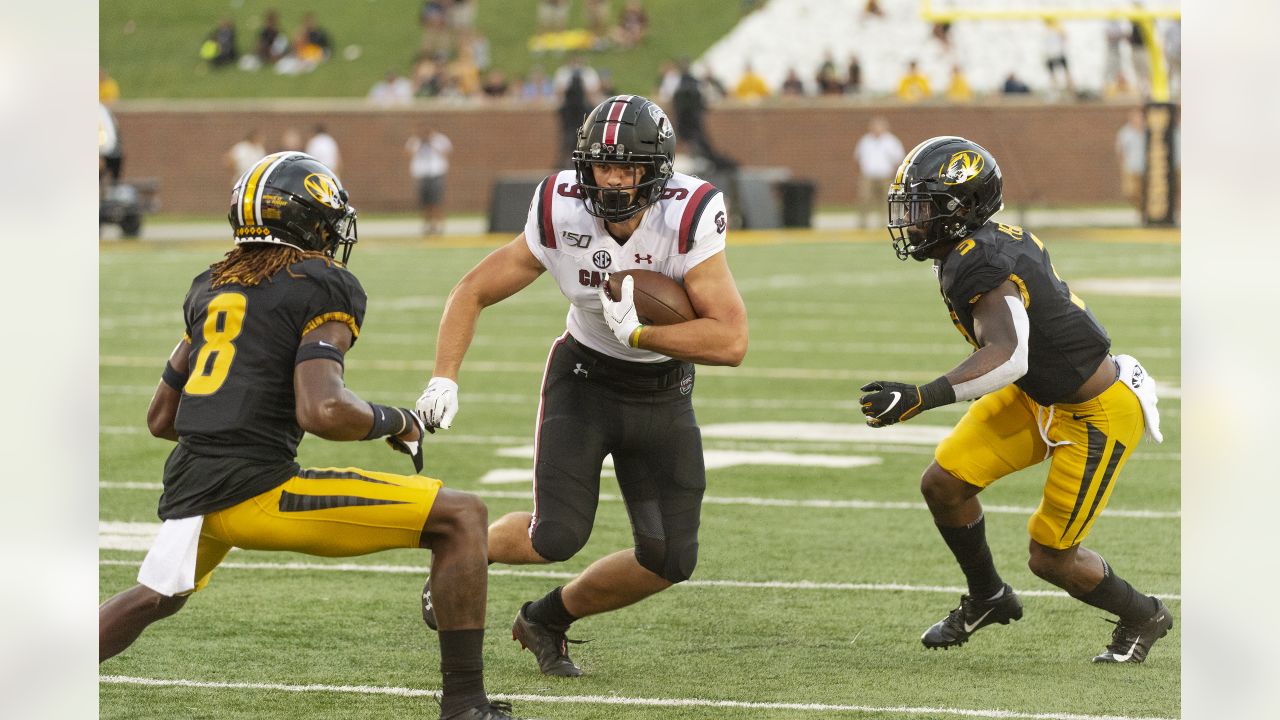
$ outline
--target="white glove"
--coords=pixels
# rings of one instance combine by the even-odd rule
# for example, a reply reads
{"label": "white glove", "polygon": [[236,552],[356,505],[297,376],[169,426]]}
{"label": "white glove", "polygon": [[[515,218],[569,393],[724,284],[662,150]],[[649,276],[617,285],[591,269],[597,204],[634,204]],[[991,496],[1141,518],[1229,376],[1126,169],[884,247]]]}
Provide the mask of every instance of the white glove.
{"label": "white glove", "polygon": [[637,330],[643,326],[638,318],[634,302],[634,280],[630,275],[622,279],[620,294],[621,298],[616,302],[609,298],[603,282],[598,290],[605,320],[619,342],[629,347],[635,347],[633,341]]}
{"label": "white glove", "polygon": [[433,377],[416,403],[416,409],[428,430],[435,428],[449,429],[453,419],[458,410],[458,386],[455,381],[444,377]]}

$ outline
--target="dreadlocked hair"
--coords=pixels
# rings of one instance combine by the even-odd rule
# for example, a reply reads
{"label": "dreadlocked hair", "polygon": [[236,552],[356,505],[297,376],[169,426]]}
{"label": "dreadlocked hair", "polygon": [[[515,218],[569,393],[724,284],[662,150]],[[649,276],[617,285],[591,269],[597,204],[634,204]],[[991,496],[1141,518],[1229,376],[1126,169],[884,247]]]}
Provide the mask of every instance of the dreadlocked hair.
{"label": "dreadlocked hair", "polygon": [[258,286],[264,280],[268,281],[283,268],[293,277],[300,277],[287,268],[291,265],[312,258],[323,260],[329,267],[337,263],[333,258],[319,251],[304,251],[291,246],[260,243],[250,243],[237,246],[225,254],[224,259],[212,264],[211,284],[213,288],[232,283],[248,287]]}

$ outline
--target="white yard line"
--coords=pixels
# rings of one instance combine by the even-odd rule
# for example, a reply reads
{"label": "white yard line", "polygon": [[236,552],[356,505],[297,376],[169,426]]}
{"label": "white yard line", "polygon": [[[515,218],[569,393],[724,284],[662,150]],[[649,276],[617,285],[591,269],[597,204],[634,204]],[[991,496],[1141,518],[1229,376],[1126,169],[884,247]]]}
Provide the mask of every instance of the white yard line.
{"label": "white yard line", "polygon": [[[796,581],[754,581],[690,579],[675,587],[795,590],[885,592],[910,592],[960,595],[967,592],[967,588],[958,586],[913,585],[898,583],[849,583],[802,580]],[[379,574],[404,574],[419,575],[427,572],[425,567],[408,565],[364,564],[359,563],[263,562],[232,562],[222,562],[218,568],[245,570],[324,572],[365,572]],[[492,576],[525,577],[561,580],[575,578],[580,573],[567,571],[496,568],[491,566],[488,574]],[[1017,589],[1018,596],[1071,599],[1066,592],[1055,590]],[[100,566],[139,566],[142,560],[99,559]],[[1161,600],[1180,601],[1182,595],[1174,593],[1155,593]]]}
{"label": "white yard line", "polygon": [[[1165,718],[1057,713],[1022,712],[1005,710],[927,707],[765,702],[695,698],[657,698],[583,695],[577,696],[490,693],[490,699],[513,702],[654,707],[702,707],[768,711],[837,712],[910,715],[930,717],[948,716],[978,718],[995,718],[1017,720],[1166,720]],[[157,687],[179,687],[224,690],[242,690],[308,693],[331,693],[409,697],[439,697],[439,690],[378,686],[224,682],[103,675],[98,678],[101,684],[134,685]]]}

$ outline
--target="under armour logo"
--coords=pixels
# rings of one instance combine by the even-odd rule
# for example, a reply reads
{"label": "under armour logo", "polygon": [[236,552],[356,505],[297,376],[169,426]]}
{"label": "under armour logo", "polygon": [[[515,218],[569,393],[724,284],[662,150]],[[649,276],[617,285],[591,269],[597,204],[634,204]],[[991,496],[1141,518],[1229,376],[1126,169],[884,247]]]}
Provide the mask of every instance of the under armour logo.
{"label": "under armour logo", "polygon": [[585,378],[588,377],[588,371],[583,367],[581,363],[575,363],[576,367],[573,371],[574,374],[579,374]]}
{"label": "under armour logo", "polygon": [[634,254],[635,259],[635,263],[640,264],[638,263],[644,262],[651,265],[653,264],[653,256],[649,254],[643,256],[638,253]]}

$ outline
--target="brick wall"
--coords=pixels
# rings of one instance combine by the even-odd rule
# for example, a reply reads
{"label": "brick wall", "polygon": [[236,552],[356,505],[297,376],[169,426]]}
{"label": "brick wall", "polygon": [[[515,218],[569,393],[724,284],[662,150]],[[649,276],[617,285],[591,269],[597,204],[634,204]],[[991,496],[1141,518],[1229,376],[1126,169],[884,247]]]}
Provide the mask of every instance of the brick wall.
{"label": "brick wall", "polygon": [[[358,209],[378,211],[413,211],[414,193],[403,143],[421,122],[428,121],[451,139],[455,147],[445,201],[449,212],[487,212],[491,183],[501,173],[549,174],[561,153],[557,114],[552,106],[521,107],[514,104],[471,108],[428,106],[383,111],[348,101],[281,102],[264,107],[261,103],[135,101],[118,105],[116,112],[126,152],[124,176],[159,178],[164,212],[205,214],[225,211],[234,177],[224,160],[227,149],[255,126],[265,132],[268,151],[278,149],[283,130],[293,126],[305,136],[321,120],[339,143],[344,161],[340,174]],[[873,115],[884,115],[907,149],[926,137],[950,133],[968,137],[991,149],[1003,168],[1008,203],[1064,204],[1121,202],[1114,138],[1131,106],[1111,104],[1053,105],[1013,103],[967,106],[878,106],[839,100],[765,107],[721,106],[709,111],[705,122],[715,147],[746,165],[785,166],[796,176],[816,182],[818,204],[851,204],[856,194],[856,168],[851,151]]]}

